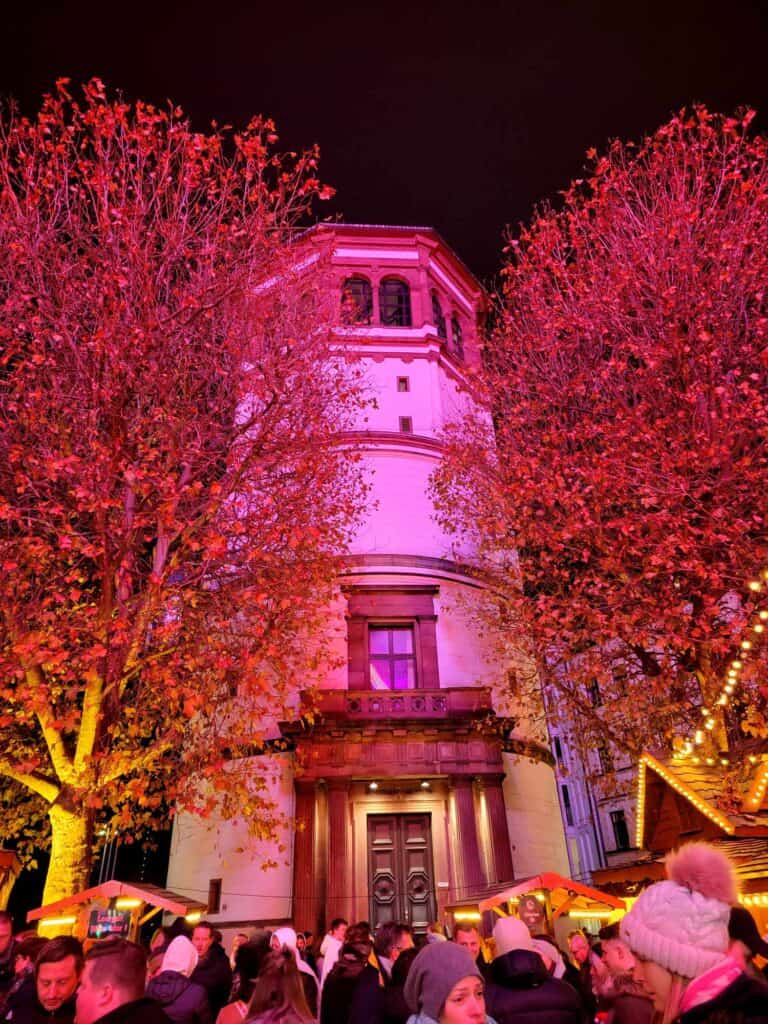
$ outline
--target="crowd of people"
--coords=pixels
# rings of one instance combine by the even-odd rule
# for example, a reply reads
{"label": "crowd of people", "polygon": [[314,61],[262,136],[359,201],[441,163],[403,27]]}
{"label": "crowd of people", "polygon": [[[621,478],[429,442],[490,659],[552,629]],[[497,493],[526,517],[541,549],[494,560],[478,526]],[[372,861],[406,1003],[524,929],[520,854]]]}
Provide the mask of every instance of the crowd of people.
{"label": "crowd of people", "polygon": [[565,950],[548,934],[533,934],[523,919],[509,915],[496,920],[491,941],[484,941],[474,923],[458,921],[450,940],[436,923],[417,939],[408,924],[386,921],[372,932],[368,923],[334,919],[319,945],[312,934],[285,926],[236,936],[229,956],[215,925],[202,920],[186,935],[184,923],[155,931],[147,950],[123,938],[113,937],[83,943],[68,935],[47,940],[30,933],[14,937],[11,916],[0,911],[0,1020],[10,1024],[329,1024],[725,1024],[768,1024],[768,982],[754,964],[758,955],[768,961],[768,947],[749,912],[738,905],[734,874],[728,859],[714,847],[698,843],[684,847],[668,860],[668,879],[647,888],[620,922],[605,926],[594,939],[578,929],[570,933]]}

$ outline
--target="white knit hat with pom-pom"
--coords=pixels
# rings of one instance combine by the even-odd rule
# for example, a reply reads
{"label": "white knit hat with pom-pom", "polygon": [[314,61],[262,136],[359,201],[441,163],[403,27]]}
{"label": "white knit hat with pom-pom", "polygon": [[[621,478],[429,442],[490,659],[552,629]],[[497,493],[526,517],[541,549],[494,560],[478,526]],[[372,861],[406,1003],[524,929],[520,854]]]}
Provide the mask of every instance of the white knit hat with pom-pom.
{"label": "white knit hat with pom-pom", "polygon": [[705,843],[691,843],[681,848],[667,859],[668,880],[654,884],[644,891],[620,923],[620,936],[635,954],[643,959],[653,961],[671,972],[690,979],[697,977],[723,959],[729,946],[728,925],[731,906],[738,901],[734,871],[730,861],[721,851]]}

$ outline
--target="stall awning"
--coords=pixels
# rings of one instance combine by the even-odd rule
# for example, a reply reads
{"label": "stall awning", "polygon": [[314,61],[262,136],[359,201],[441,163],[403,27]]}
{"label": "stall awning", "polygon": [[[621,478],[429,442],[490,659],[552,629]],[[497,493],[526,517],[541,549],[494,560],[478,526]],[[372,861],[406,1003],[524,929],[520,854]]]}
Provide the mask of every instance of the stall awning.
{"label": "stall awning", "polygon": [[206,904],[178,893],[149,884],[139,883],[127,883],[116,880],[110,880],[55,902],[29,911],[27,915],[28,922],[56,915],[81,905],[100,900],[108,901],[120,897],[140,900],[145,904],[182,916],[197,912],[204,912],[208,909]]}
{"label": "stall awning", "polygon": [[600,910],[626,910],[624,901],[614,896],[555,873],[547,872],[523,879],[511,886],[479,902],[479,911],[483,912],[500,907],[507,902],[538,890],[548,892],[551,905],[557,916],[572,910],[586,912],[591,909]]}

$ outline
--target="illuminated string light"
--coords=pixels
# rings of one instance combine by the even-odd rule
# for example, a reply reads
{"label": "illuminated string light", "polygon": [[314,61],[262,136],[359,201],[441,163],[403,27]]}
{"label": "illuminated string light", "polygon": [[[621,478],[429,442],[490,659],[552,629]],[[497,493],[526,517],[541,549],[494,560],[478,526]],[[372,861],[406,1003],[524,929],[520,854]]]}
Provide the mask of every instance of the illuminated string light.
{"label": "illuminated string light", "polygon": [[[657,761],[652,755],[645,753],[640,760],[638,775],[637,836],[636,841],[638,846],[642,846],[646,788],[646,771],[648,766],[673,789],[685,797],[703,815],[716,824],[728,835],[732,835],[735,830],[734,826],[728,818],[684,782],[666,769],[664,765]],[[766,784],[768,784],[768,764],[766,770]],[[713,759],[708,759],[708,763],[714,763]]]}
{"label": "illuminated string light", "polygon": [[[739,671],[744,667],[744,657],[753,649],[753,641],[746,638],[740,642],[739,647],[743,654],[731,661],[727,670],[726,679],[714,703],[716,707],[727,707],[739,681]],[[698,727],[691,738],[685,739],[681,746],[679,737],[677,743],[676,760],[689,756],[697,746],[701,746],[705,739],[705,733]],[[763,593],[768,579],[768,567],[765,567],[757,577],[747,582],[748,589],[754,594]],[[756,636],[761,636],[766,630],[764,623],[768,622],[768,608],[757,611],[757,621],[753,621],[750,628]],[[715,730],[716,720],[708,707],[701,707],[701,714],[704,720],[704,729],[711,733]],[[721,758],[720,765],[726,768],[729,763],[727,759]],[[714,764],[713,760],[707,757],[707,764]],[[694,758],[693,763],[700,763],[698,758]]]}

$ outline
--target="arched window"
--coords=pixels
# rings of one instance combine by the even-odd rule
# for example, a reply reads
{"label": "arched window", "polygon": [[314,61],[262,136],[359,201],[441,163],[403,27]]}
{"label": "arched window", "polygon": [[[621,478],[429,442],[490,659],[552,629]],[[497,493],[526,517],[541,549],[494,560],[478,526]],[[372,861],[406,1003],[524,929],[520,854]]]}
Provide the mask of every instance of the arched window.
{"label": "arched window", "polygon": [[410,290],[406,283],[396,278],[386,278],[381,281],[379,289],[379,302],[381,323],[386,326],[410,327],[412,322],[411,315]]}
{"label": "arched window", "polygon": [[372,323],[373,311],[373,299],[370,281],[363,277],[355,276],[345,279],[342,289],[342,305],[345,317],[349,322],[367,324]]}
{"label": "arched window", "polygon": [[451,317],[451,336],[452,346],[456,354],[462,359],[464,355],[463,344],[463,338],[461,324],[455,312]]}
{"label": "arched window", "polygon": [[447,336],[445,316],[443,314],[439,298],[435,292],[432,292],[431,298],[433,319],[438,337],[445,340]]}

